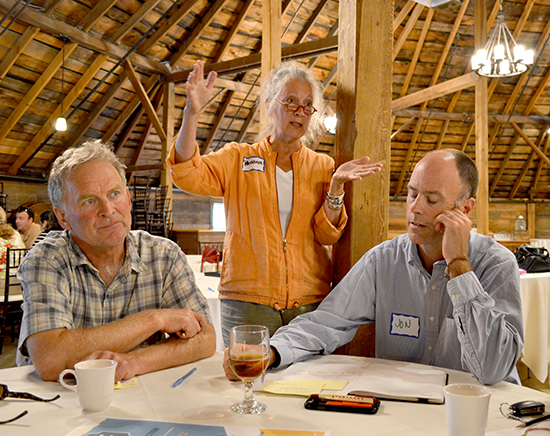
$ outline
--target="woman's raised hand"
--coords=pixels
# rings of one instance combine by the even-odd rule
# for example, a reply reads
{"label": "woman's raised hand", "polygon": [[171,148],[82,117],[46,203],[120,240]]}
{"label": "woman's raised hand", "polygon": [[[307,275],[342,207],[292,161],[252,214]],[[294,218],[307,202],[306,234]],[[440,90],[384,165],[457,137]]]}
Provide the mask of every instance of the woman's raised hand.
{"label": "woman's raised hand", "polygon": [[199,60],[195,64],[192,71],[189,75],[187,81],[187,100],[185,110],[194,115],[200,114],[203,108],[208,102],[212,93],[213,88],[217,73],[213,71],[209,73],[206,79],[204,77],[204,66],[203,62]]}

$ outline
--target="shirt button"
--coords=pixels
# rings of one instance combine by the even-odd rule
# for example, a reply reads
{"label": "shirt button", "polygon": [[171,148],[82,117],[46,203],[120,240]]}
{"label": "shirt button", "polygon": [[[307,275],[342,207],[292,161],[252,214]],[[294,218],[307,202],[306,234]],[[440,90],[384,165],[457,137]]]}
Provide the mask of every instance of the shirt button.
{"label": "shirt button", "polygon": [[432,351],[432,346],[429,346],[428,349],[430,351]]}
{"label": "shirt button", "polygon": [[457,295],[456,297],[456,294],[452,294],[451,297],[453,300],[456,299]]}
{"label": "shirt button", "polygon": [[434,322],[432,321],[434,321],[434,317],[432,317],[434,316],[430,317],[430,321]]}
{"label": "shirt button", "polygon": [[435,285],[432,285],[431,288],[433,290],[437,289],[436,288]]}

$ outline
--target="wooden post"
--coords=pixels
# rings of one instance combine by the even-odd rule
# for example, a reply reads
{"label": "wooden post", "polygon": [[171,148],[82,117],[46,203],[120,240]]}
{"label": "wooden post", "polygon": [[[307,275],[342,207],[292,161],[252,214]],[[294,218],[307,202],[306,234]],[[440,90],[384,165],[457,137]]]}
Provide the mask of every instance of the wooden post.
{"label": "wooden post", "polygon": [[[475,83],[475,138],[476,150],[475,159],[479,174],[479,184],[477,195],[476,215],[477,219],[477,230],[479,234],[489,235],[489,194],[488,171],[488,105],[487,78],[483,77]],[[485,0],[475,0],[475,43],[476,51],[485,46],[486,37],[487,33]]]}
{"label": "wooden post", "polygon": [[[281,2],[276,0],[263,1],[263,22],[262,39],[261,62],[261,83],[267,78],[271,70],[281,63]],[[260,111],[260,132],[265,128],[267,121],[265,111]]]}
{"label": "wooden post", "polygon": [[[336,164],[369,155],[372,162],[382,161],[384,165],[383,171],[362,181],[346,185],[345,203],[350,218],[344,234],[334,250],[335,268],[335,283],[344,276],[366,251],[387,239],[389,216],[389,188],[391,115],[392,59],[393,33],[393,1],[381,0],[348,0],[339,2],[339,30],[337,112],[339,119],[336,135],[335,156]],[[349,354],[364,355],[373,355],[374,335],[373,324],[360,329],[354,340],[338,351]]]}
{"label": "wooden post", "polygon": [[162,116],[164,130],[166,135],[166,141],[162,143],[161,160],[162,167],[160,185],[169,187],[167,196],[172,199],[172,182],[170,174],[167,170],[166,165],[166,160],[168,152],[174,141],[174,121],[175,99],[175,83],[165,83],[164,85],[163,118]]}

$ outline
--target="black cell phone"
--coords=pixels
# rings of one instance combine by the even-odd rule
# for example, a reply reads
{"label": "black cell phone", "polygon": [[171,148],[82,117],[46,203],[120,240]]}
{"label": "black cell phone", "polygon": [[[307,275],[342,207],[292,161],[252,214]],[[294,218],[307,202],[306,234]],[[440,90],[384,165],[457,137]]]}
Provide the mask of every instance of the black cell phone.
{"label": "black cell phone", "polygon": [[380,402],[377,398],[370,396],[339,395],[321,394],[314,394],[309,397],[304,404],[304,408],[312,410],[321,410],[352,413],[376,414],[380,406]]}
{"label": "black cell phone", "polygon": [[537,401],[529,400],[524,401],[520,401],[510,405],[510,410],[513,415],[518,417],[534,415],[543,414],[545,411],[545,404]]}

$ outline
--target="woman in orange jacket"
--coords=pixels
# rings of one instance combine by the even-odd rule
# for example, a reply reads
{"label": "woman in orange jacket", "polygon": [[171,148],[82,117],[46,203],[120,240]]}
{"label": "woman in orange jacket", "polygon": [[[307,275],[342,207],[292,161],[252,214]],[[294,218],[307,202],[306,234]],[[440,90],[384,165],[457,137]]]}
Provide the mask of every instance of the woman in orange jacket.
{"label": "woman in orange jacket", "polygon": [[318,109],[322,104],[322,87],[312,72],[298,62],[285,62],[272,71],[265,83],[262,99],[270,122],[267,134],[260,142],[251,145],[232,143],[215,152],[202,156],[195,141],[199,116],[211,95],[217,73],[211,72],[205,81],[203,63],[199,60],[188,78],[187,97],[182,126],[167,161],[175,184],[186,192],[223,197],[226,211],[226,232],[220,286],[222,333],[227,346],[230,327],[245,324],[266,325],[272,334],[299,314],[314,310],[331,289],[332,263],[325,247],[338,242],[347,221],[343,200],[345,182],[360,180],[381,170],[381,163],[370,164],[367,157],[344,163],[335,171],[334,162],[329,156],[317,153],[306,147],[303,143],[315,139],[320,131],[321,119]]}

